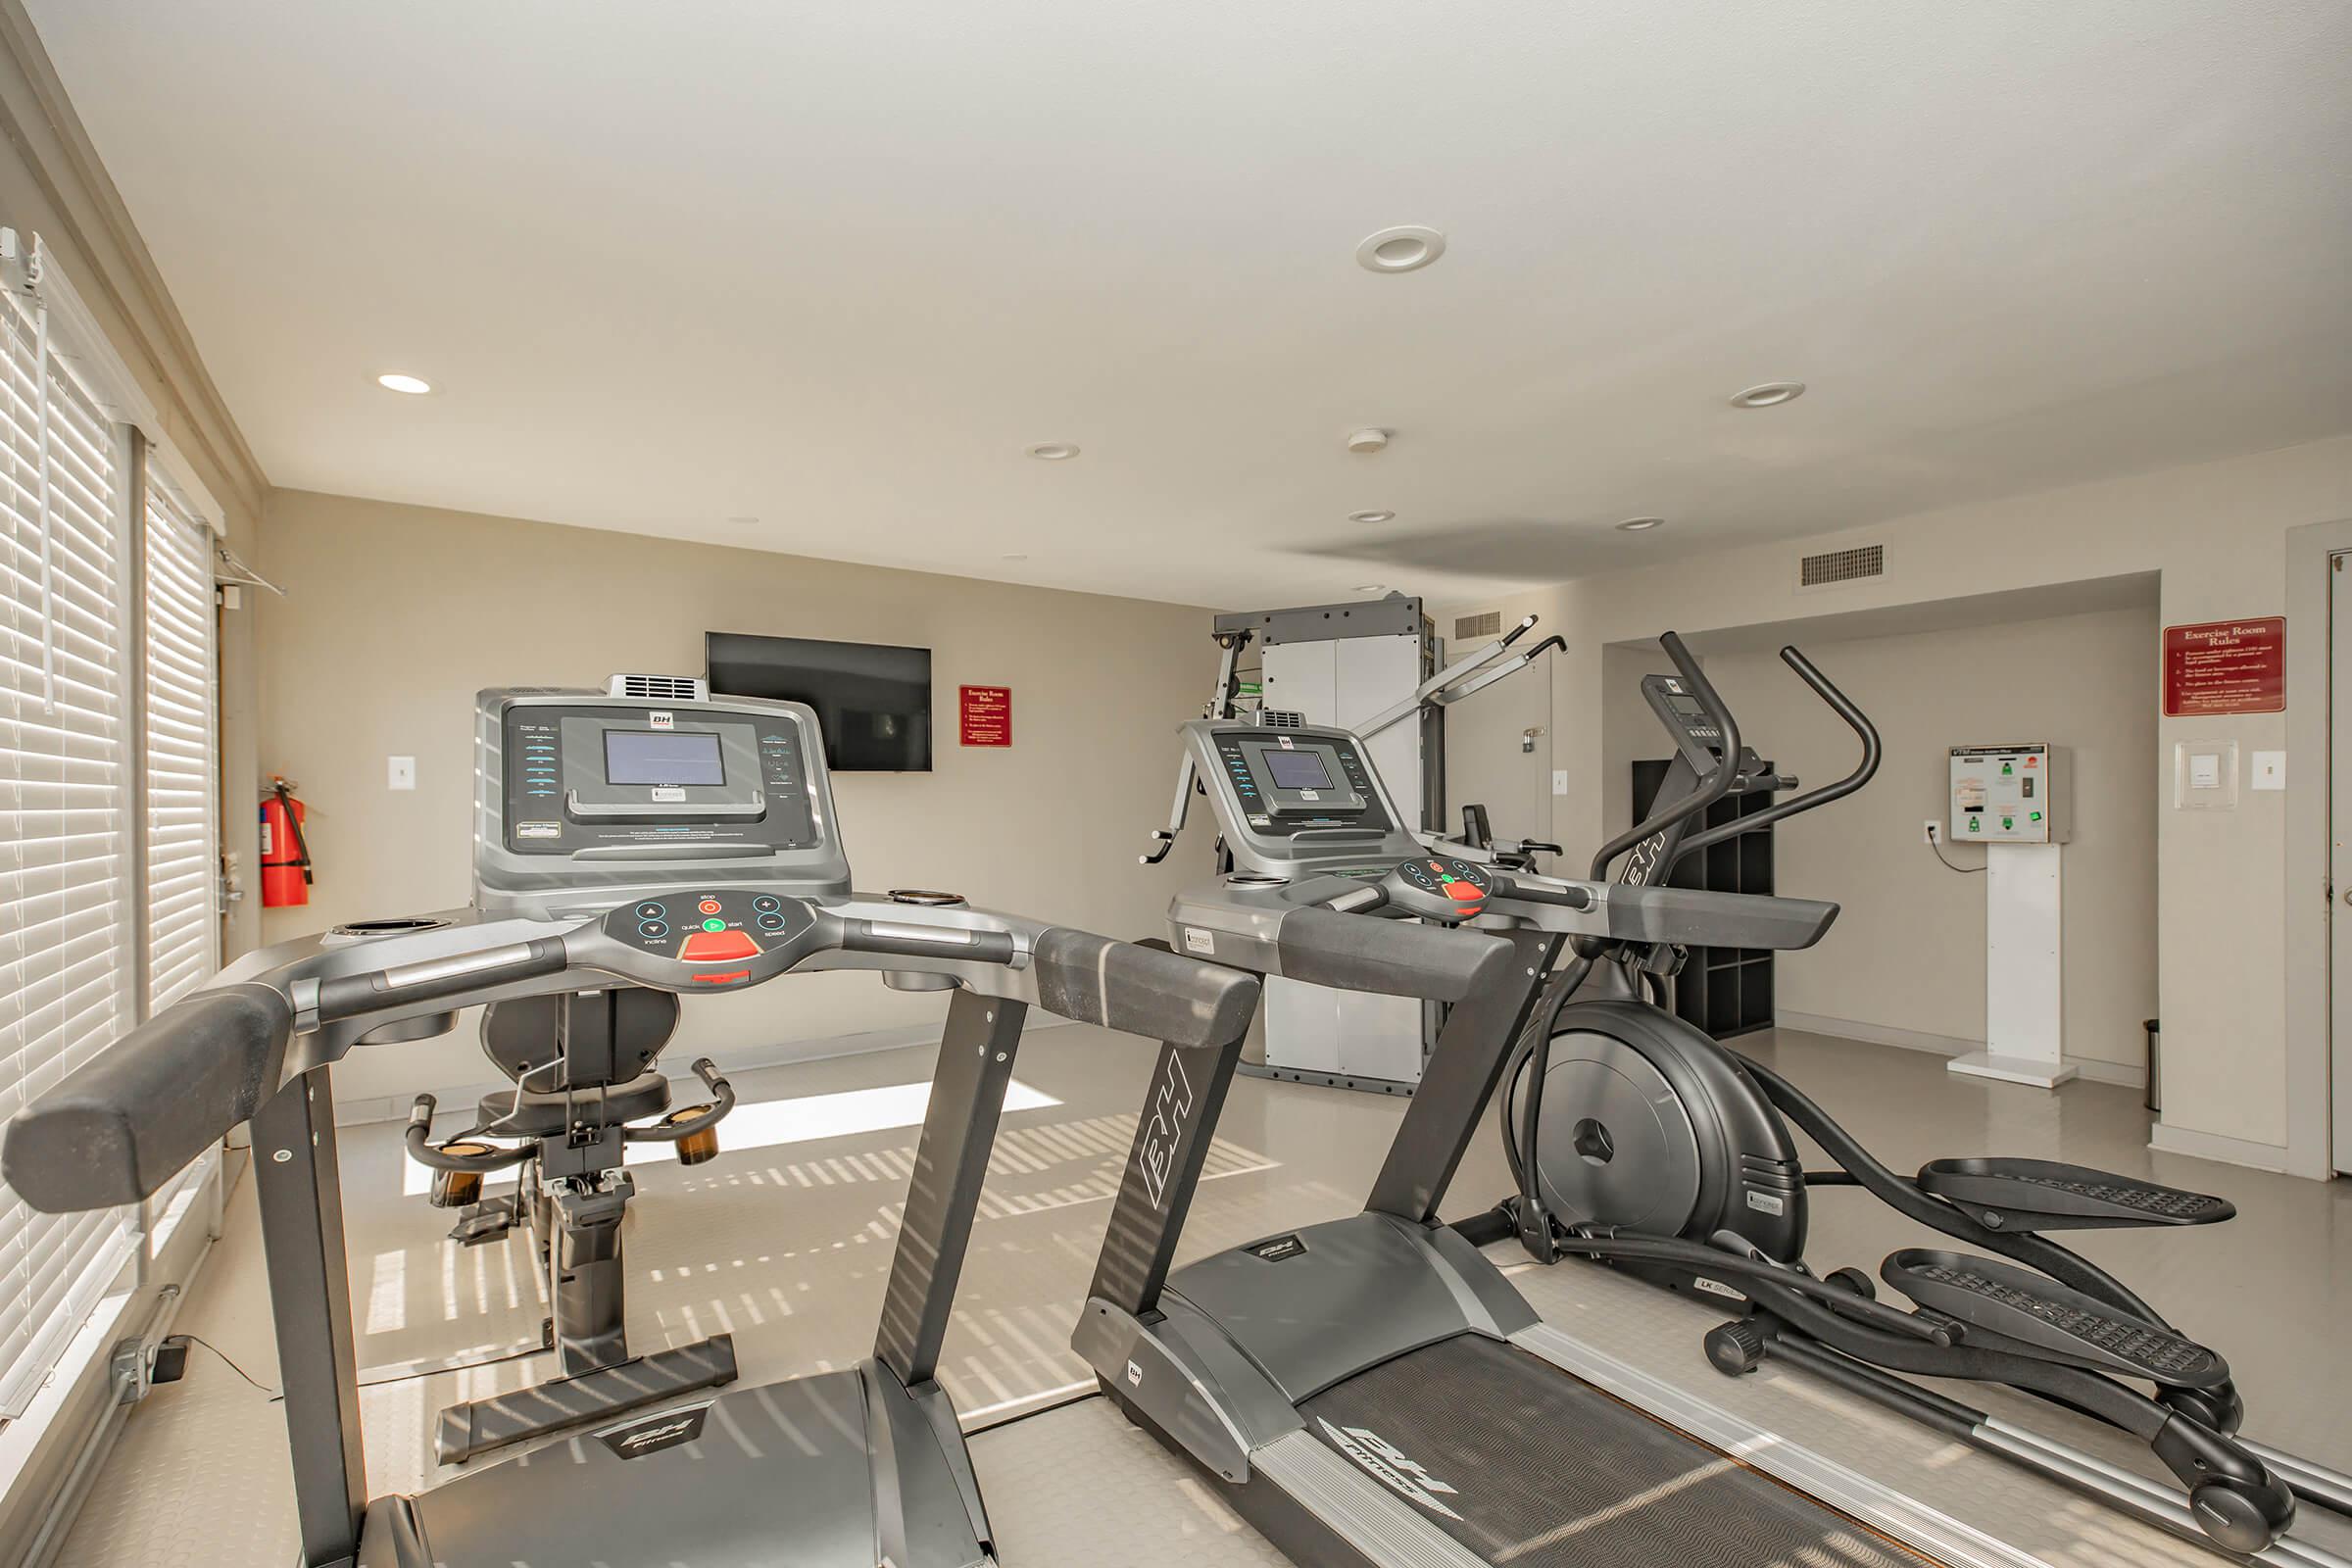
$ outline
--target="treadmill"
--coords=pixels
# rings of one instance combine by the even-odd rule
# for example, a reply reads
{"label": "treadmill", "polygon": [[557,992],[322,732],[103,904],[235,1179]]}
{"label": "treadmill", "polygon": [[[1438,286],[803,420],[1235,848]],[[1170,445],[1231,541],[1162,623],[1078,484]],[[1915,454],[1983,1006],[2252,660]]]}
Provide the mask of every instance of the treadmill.
{"label": "treadmill", "polygon": [[1188,774],[1203,780],[1233,870],[1171,902],[1171,947],[1250,972],[1451,1004],[1434,1052],[1361,1213],[1262,1237],[1172,1270],[1173,1255],[1240,1054],[1239,1044],[1163,1047],[1074,1345],[1122,1412],[1211,1481],[1218,1495],[1295,1561],[1315,1568],[1461,1568],[1482,1563],[1531,1568],[1685,1568],[1693,1564],[2016,1564],[2022,1555],[1880,1483],[1748,1427],[1689,1394],[1641,1378],[1544,1321],[1482,1252],[1438,1218],[1438,1208],[1562,944],[1577,936],[1797,950],[1818,941],[1838,911],[1830,903],[1557,880],[1432,849],[1408,831],[1356,735],[1342,728],[1257,726],[1210,718],[1182,725]]}
{"label": "treadmill", "polygon": [[[1256,1003],[1252,979],[1201,961],[971,907],[953,895],[851,893],[815,715],[805,705],[710,697],[701,682],[659,681],[660,696],[636,696],[642,677],[615,677],[610,690],[490,690],[477,699],[476,897],[468,907],[412,919],[355,924],[253,954],[119,1040],[13,1118],[0,1152],[6,1180],[35,1210],[66,1213],[139,1201],[236,1125],[249,1119],[305,1568],[744,1568],[787,1562],[818,1568],[970,1568],[996,1562],[993,1535],[955,1412],[933,1376],[1028,1007],[1198,1050],[1238,1044]],[[462,1006],[632,985],[695,998],[835,968],[873,970],[893,989],[950,992],[939,1058],[872,1354],[850,1368],[711,1394],[733,1371],[662,1351],[517,1395],[514,1431],[543,1438],[415,1495],[367,1496],[330,1066],[357,1044],[387,1050],[451,1029]],[[618,1146],[579,1154],[619,1162]]]}

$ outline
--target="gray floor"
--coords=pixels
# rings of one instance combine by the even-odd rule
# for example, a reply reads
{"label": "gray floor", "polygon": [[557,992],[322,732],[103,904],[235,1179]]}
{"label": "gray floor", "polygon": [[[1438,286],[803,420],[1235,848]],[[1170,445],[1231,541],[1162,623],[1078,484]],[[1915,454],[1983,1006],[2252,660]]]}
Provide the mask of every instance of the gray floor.
{"label": "gray floor", "polygon": [[[941,1374],[973,1425],[996,1425],[973,1445],[1008,1564],[1280,1562],[1207,1492],[1098,1400],[1001,1425],[1088,1385],[1067,1345],[1145,1084],[1149,1048],[1095,1029],[1037,1030],[1024,1045],[1017,1080],[1060,1102],[1008,1113]],[[2135,1094],[2084,1083],[2051,1095],[1946,1075],[1934,1057],[1794,1034],[1754,1046],[1902,1169],[1932,1155],[1993,1152],[2098,1163],[2222,1194],[2240,1203],[2240,1219],[2206,1232],[2094,1234],[2085,1246],[2231,1357],[2263,1437],[2352,1467],[2352,1360],[2333,1334],[2352,1298],[2352,1192],[2150,1152]],[[732,1151],[709,1166],[645,1165],[629,1227],[632,1342],[642,1348],[733,1331],[747,1379],[766,1380],[854,1361],[870,1344],[914,1131],[906,1125]],[[1727,1404],[1742,1401],[1844,1464],[1930,1484],[1940,1505],[2058,1565],[2218,1561],[1906,1425],[1853,1409],[1798,1374],[1768,1370],[1735,1385],[1705,1369],[1696,1345],[1712,1313],[1589,1267],[1573,1265],[1517,1274],[1548,1318],[1599,1348]],[[290,1490],[278,1405],[202,1349],[186,1379],[136,1409],[61,1564],[207,1565],[291,1561]],[[397,1127],[346,1129],[344,1162],[355,1307],[364,1367],[501,1346],[532,1332],[543,1309],[519,1241],[461,1252],[441,1240],[447,1217],[401,1194]],[[1245,1079],[1236,1086],[1184,1250],[1187,1256],[1356,1207],[1402,1107],[1396,1101]],[[544,1368],[526,1361],[371,1387],[363,1396],[371,1488],[404,1491],[433,1480],[428,1432],[440,1404],[535,1380]],[[247,1186],[179,1321],[267,1384],[275,1382],[256,1222]],[[913,1049],[737,1075],[747,1100],[811,1103],[927,1077],[929,1051]],[[1867,1265],[1920,1236],[1858,1193],[1820,1194],[1814,1260]],[[1499,1153],[1481,1136],[1448,1212],[1480,1208],[1505,1186]]]}

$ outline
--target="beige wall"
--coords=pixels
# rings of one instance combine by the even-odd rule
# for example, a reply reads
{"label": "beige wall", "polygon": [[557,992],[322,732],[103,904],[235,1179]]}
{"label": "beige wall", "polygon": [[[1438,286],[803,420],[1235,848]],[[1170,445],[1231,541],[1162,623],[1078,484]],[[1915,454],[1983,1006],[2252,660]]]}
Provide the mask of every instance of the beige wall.
{"label": "beige wall", "polygon": [[[1569,769],[1569,794],[1555,799],[1554,837],[1573,848],[1598,841],[1606,788],[1606,749],[1568,742],[1601,734],[1607,703],[1602,647],[1674,629],[1699,632],[2146,572],[2158,573],[2162,624],[2281,613],[2286,609],[2289,530],[2352,517],[2352,437],[1887,521],[1873,526],[1572,582],[1505,599],[1445,607],[1445,613],[1498,608],[1508,616],[1533,612],[1570,641],[1554,682],[1554,766]],[[2158,720],[2145,785],[2158,795],[2159,1012],[2164,1021],[2166,1093],[2159,1146],[2321,1174],[2326,1168],[2326,1078],[2313,1088],[2308,1066],[2326,1058],[2325,1033],[2298,1021],[2293,1077],[2306,1091],[2289,1095],[2287,801],[2324,780],[2325,758],[2290,759],[2288,793],[2243,794],[2233,812],[2179,812],[2170,808],[2171,747],[2180,739],[2236,738],[2241,753],[2285,747],[2285,715],[2251,715],[2218,720]],[[1800,595],[1792,586],[1799,554],[1877,543],[1887,547],[1887,575],[1830,594]],[[2292,919],[2323,929],[2328,914],[2320,898],[2295,899]],[[2325,686],[2298,686],[2290,669],[2289,705],[2326,704]],[[2296,868],[2297,887],[2320,887],[2326,869],[2317,862]],[[2288,642],[2326,635],[2321,624],[2293,624]],[[2308,932],[2296,931],[2296,952],[2309,951]]]}
{"label": "beige wall", "polygon": [[[311,906],[267,913],[270,942],[349,919],[463,905],[469,896],[472,713],[476,690],[509,683],[599,686],[612,671],[700,672],[706,629],[927,645],[934,650],[934,772],[847,775],[834,784],[857,885],[953,888],[982,903],[1127,938],[1158,933],[1172,879],[1136,863],[1175,764],[1175,724],[1198,710],[1216,667],[1204,611],[280,490],[271,497],[264,528],[271,571],[288,591],[261,612],[262,768],[299,780],[318,873]],[[940,1000],[888,992],[870,977],[837,974],[701,1002],[672,1051],[740,1051],[936,1021]],[[469,1021],[437,1042],[359,1053],[337,1071],[346,1102],[485,1081]],[[955,694],[959,682],[1013,688],[1013,747],[966,750],[956,744]],[[386,789],[386,758],[416,758],[415,793]]]}
{"label": "beige wall", "polygon": [[[2157,800],[2147,765],[2157,729],[2148,650],[2158,630],[2154,606],[1851,641],[1804,640],[1804,652],[1873,718],[1886,745],[1881,773],[1859,794],[1775,829],[1776,884],[1783,893],[1839,901],[1843,914],[1818,948],[1782,956],[1775,995],[1781,1011],[1981,1045],[1985,1025],[1985,894],[1984,878],[1947,871],[1921,839],[1924,820],[1942,817],[1950,745],[2044,739],[2070,752],[2074,839],[2063,851],[2064,1038],[2068,1057],[2099,1076],[2134,1081],[2145,1054],[2141,1021],[2157,1012]],[[1853,734],[1769,651],[1706,657],[1703,666],[1740,718],[1744,741],[1809,788],[1843,776],[1859,757]],[[1945,852],[1955,865],[1982,867],[1984,850],[1956,844]],[[1635,756],[1663,756],[1655,721],[1642,714],[1648,730]]]}

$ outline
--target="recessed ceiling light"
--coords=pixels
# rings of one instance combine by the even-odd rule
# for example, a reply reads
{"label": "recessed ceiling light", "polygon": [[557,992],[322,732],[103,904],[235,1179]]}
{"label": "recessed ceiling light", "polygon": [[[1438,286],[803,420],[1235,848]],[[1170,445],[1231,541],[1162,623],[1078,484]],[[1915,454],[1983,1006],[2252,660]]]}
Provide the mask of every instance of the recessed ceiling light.
{"label": "recessed ceiling light", "polygon": [[1066,461],[1078,457],[1080,449],[1074,444],[1063,442],[1046,442],[1033,445],[1026,449],[1026,454],[1034,459],[1051,462]]}
{"label": "recessed ceiling light", "polygon": [[1019,553],[1004,554],[1000,559],[1008,563],[1017,563],[1024,562],[1029,559],[1028,555]]}
{"label": "recessed ceiling light", "polygon": [[1632,532],[1643,532],[1652,530],[1663,526],[1665,519],[1657,516],[1644,516],[1626,519],[1614,525],[1618,530]]}
{"label": "recessed ceiling light", "polygon": [[756,515],[733,515],[723,519],[730,525],[740,527],[757,526],[760,519]]}
{"label": "recessed ceiling light", "polygon": [[1777,406],[1792,401],[1804,393],[1806,386],[1802,381],[1775,381],[1752,386],[1734,395],[1729,400],[1733,407],[1746,409],[1759,409]]}
{"label": "recessed ceiling light", "polygon": [[1423,268],[1435,262],[1446,252],[1446,238],[1437,229],[1419,225],[1402,225],[1383,229],[1365,238],[1356,249],[1355,255],[1359,265],[1372,271],[1386,273],[1405,272]]}
{"label": "recessed ceiling light", "polygon": [[1348,521],[1360,524],[1377,524],[1393,520],[1396,514],[1393,511],[1381,510],[1366,510],[1348,514]]}
{"label": "recessed ceiling light", "polygon": [[1356,585],[1353,591],[1364,594],[1373,594],[1386,592],[1386,585],[1375,583]]}
{"label": "recessed ceiling light", "polygon": [[420,377],[397,372],[388,372],[376,376],[377,383],[386,389],[405,394],[414,395],[429,394],[432,390],[432,385]]}

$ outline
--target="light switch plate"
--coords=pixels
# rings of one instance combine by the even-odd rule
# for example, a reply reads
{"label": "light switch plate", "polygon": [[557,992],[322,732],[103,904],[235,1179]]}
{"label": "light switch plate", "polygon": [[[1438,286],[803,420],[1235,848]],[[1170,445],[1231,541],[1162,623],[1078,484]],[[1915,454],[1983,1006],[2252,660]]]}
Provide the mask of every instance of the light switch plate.
{"label": "light switch plate", "polygon": [[2255,791],[2283,791],[2285,787],[2285,769],[2286,754],[2282,751],[2256,751],[2250,754],[2250,788]]}
{"label": "light switch plate", "polygon": [[412,756],[393,756],[388,758],[387,788],[396,791],[413,791],[416,787],[416,759]]}
{"label": "light switch plate", "polygon": [[2175,743],[2175,805],[2177,809],[2233,809],[2237,803],[2238,767],[2238,746],[2235,740],[2194,740]]}
{"label": "light switch plate", "polygon": [[1551,774],[1551,793],[1555,796],[1565,796],[1568,792],[1568,772],[1564,769],[1554,769]]}

